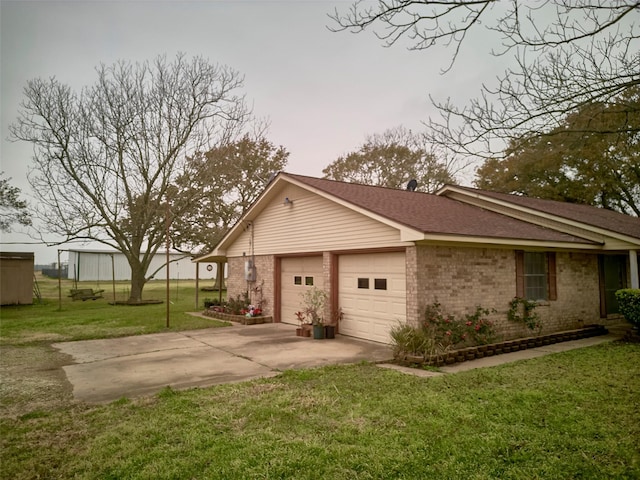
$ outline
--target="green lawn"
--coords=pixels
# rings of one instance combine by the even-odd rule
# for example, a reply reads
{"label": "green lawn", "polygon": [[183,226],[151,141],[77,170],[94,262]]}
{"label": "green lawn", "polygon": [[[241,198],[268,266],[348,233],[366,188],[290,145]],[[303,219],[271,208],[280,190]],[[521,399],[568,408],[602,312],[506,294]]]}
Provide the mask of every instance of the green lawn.
{"label": "green lawn", "polygon": [[[35,409],[0,417],[1,479],[286,479],[640,479],[640,345],[615,342],[507,365],[432,378],[419,378],[365,364],[286,372],[270,379],[178,392],[168,389],[155,396],[136,400],[122,399],[109,405],[95,406],[72,403]],[[99,307],[97,305],[67,305],[56,319],[45,322],[46,315],[29,320],[28,336],[13,327],[13,337],[4,339],[4,308],[2,312],[2,338],[10,348],[37,351],[47,343],[23,343],[39,329],[73,337],[82,336],[71,327]],[[109,327],[103,323],[93,333]],[[161,305],[157,321],[163,321]]]}
{"label": "green lawn", "polygon": [[[38,281],[43,297],[42,302],[26,306],[4,306],[0,308],[0,345],[24,345],[39,342],[49,342],[114,337],[174,330],[185,330],[228,325],[225,323],[193,316],[185,313],[204,310],[203,301],[207,296],[219,295],[215,292],[200,292],[198,309],[195,304],[195,281],[171,281],[169,291],[169,328],[166,327],[167,303],[140,306],[110,305],[113,299],[111,283],[80,282],[79,288],[105,289],[104,298],[84,301],[74,301],[68,297],[70,288],[74,288],[73,282],[65,279],[62,283],[62,305],[59,304],[57,280],[39,277]],[[151,281],[145,286],[143,298],[166,301],[166,283],[162,281]],[[128,293],[128,283],[119,281],[116,285],[116,300],[126,300]]]}

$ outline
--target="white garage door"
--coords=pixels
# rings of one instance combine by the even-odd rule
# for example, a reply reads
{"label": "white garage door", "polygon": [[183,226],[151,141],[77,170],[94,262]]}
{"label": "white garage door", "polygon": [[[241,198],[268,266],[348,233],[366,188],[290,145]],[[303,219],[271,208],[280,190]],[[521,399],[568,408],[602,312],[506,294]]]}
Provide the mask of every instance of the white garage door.
{"label": "white garage door", "polygon": [[323,258],[320,256],[309,257],[281,258],[281,323],[298,324],[295,313],[302,309],[302,294],[314,286],[324,289],[323,262]]}
{"label": "white garage door", "polygon": [[404,252],[351,255],[339,256],[339,304],[344,314],[340,327],[340,334],[386,343],[390,342],[389,332],[391,328],[406,319],[406,272]]}

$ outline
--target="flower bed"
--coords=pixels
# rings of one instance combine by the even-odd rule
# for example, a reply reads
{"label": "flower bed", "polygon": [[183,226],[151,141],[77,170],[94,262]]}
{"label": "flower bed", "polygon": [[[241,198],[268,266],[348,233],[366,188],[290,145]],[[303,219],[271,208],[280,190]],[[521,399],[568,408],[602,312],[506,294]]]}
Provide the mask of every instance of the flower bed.
{"label": "flower bed", "polygon": [[431,355],[427,357],[411,355],[398,355],[395,359],[398,363],[406,365],[426,365],[439,366],[448,365],[490,356],[543,346],[556,343],[607,334],[608,330],[603,325],[592,325],[580,329],[554,333],[540,336],[523,338],[465,348],[457,350],[451,350],[438,355]]}
{"label": "flower bed", "polygon": [[240,323],[244,325],[248,325],[268,323],[273,323],[273,318],[270,316],[255,316],[237,315],[225,313],[215,310],[216,307],[211,307],[203,312],[204,315],[209,317],[214,318],[225,321]]}

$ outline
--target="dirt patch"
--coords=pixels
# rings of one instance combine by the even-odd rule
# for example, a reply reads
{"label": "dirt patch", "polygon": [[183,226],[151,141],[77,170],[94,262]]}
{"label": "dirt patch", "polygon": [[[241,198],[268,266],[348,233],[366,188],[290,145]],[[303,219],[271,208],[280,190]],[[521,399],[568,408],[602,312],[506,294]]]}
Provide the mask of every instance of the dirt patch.
{"label": "dirt patch", "polygon": [[2,346],[0,360],[0,416],[13,418],[40,411],[50,411],[73,404],[72,386],[68,381],[62,366],[72,363],[71,357],[58,351],[49,345],[13,346]]}

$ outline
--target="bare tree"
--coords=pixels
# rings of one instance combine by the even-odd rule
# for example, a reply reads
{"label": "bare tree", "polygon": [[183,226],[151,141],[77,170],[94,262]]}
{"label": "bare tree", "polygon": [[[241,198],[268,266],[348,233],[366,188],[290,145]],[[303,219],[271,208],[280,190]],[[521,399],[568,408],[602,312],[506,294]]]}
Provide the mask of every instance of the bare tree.
{"label": "bare tree", "polygon": [[12,224],[17,223],[23,226],[30,226],[32,223],[31,217],[27,209],[27,202],[19,198],[21,192],[19,188],[10,185],[11,178],[1,178],[5,173],[0,171],[0,231],[5,232],[10,232]]}
{"label": "bare tree", "polygon": [[37,215],[49,233],[61,234],[66,240],[88,240],[100,242],[123,253],[128,260],[132,273],[130,303],[140,302],[148,268],[152,258],[165,243],[165,214],[172,200],[166,197],[173,181],[180,175],[187,174],[186,158],[211,147],[214,142],[224,143],[232,137],[247,115],[243,97],[236,93],[244,81],[238,73],[226,67],[212,64],[202,58],[187,59],[180,53],[172,62],[160,56],[150,62],[132,64],[122,61],[110,66],[97,67],[98,81],[77,93],[55,79],[29,81],[24,91],[25,98],[17,121],[11,129],[13,138],[31,142],[34,146],[34,165],[29,174],[29,180],[39,201]]}
{"label": "bare tree", "polygon": [[[496,78],[495,85],[484,85],[478,97],[466,105],[458,106],[450,99],[443,101],[432,100],[442,116],[428,121],[430,141],[442,144],[460,154],[489,157],[498,156],[506,144],[544,134],[561,124],[567,115],[586,104],[606,106],[640,81],[640,0],[548,0],[544,2],[521,2],[517,0],[469,0],[447,1],[379,0],[374,6],[361,2],[354,3],[348,11],[331,15],[334,30],[362,31],[371,28],[387,47],[406,40],[412,50],[424,50],[442,46],[452,49],[451,63],[444,68],[445,73],[451,68],[468,38],[480,31],[489,38],[493,35],[491,55],[512,55],[515,65]],[[619,125],[620,133],[638,132],[638,125]],[[630,113],[637,107],[629,104]]]}
{"label": "bare tree", "polygon": [[325,178],[342,181],[395,188],[405,188],[410,180],[416,179],[418,186],[418,190],[431,193],[447,183],[455,183],[455,175],[459,170],[453,160],[446,157],[443,152],[438,152],[427,144],[422,135],[416,134],[402,127],[397,127],[378,134],[370,135],[358,150],[341,156],[323,170]]}

